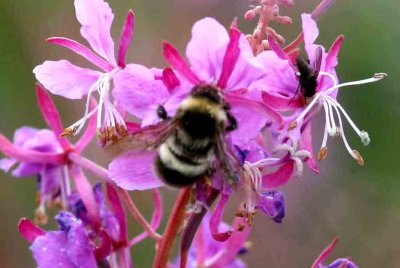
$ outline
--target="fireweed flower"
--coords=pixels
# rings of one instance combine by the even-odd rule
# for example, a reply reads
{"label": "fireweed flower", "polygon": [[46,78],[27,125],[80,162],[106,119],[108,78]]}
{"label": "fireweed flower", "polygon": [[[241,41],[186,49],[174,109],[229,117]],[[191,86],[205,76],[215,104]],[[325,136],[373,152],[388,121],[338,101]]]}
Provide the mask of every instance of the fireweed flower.
{"label": "fireweed flower", "polygon": [[[87,95],[86,107],[83,117],[62,132],[63,136],[68,135],[72,136],[80,132],[88,118],[92,116],[97,112],[97,126],[99,141],[103,146],[108,141],[114,141],[127,134],[127,128],[123,116],[114,104],[110,94],[113,84],[117,88],[129,82],[125,76],[116,75],[123,70],[131,80],[137,74],[153,77],[151,71],[143,66],[135,64],[126,65],[125,60],[127,50],[133,36],[134,18],[133,12],[129,11],[120,37],[117,58],[114,55],[114,43],[111,36],[110,31],[114,16],[111,9],[107,3],[101,0],[75,0],[76,17],[81,25],[80,33],[89,43],[93,51],[76,41],[62,37],[49,37],[48,42],[63,46],[82,56],[101,70],[101,71],[78,67],[66,60],[52,61],[46,61],[33,70],[38,81],[42,83],[51,93],[71,99],[80,99]],[[95,110],[89,111],[89,103],[90,97],[96,90],[99,95],[98,105]]]}
{"label": "fireweed flower", "polygon": [[[43,223],[47,221],[47,217],[45,212],[46,204],[50,205],[56,201],[65,209],[68,205],[68,197],[71,193],[70,176],[73,172],[77,176],[75,165],[70,163],[69,156],[72,154],[79,155],[90,141],[95,131],[95,122],[91,119],[87,129],[80,140],[74,145],[67,140],[60,138],[56,133],[63,130],[59,114],[55,106],[47,92],[38,84],[36,90],[38,103],[44,118],[51,130],[45,129],[40,130],[26,126],[19,129],[15,132],[13,144],[0,133],[0,150],[8,158],[3,158],[0,162],[0,168],[6,171],[12,170],[11,174],[16,177],[23,177],[37,175],[39,190],[39,205],[36,211],[36,221]],[[79,176],[73,178],[76,184],[84,187],[79,187],[82,191],[88,183]],[[90,200],[90,194],[86,195]]]}
{"label": "fireweed flower", "polygon": [[[195,268],[199,267],[210,268],[215,268],[219,267],[224,268],[246,268],[247,266],[239,257],[239,256],[248,252],[250,243],[246,241],[249,234],[249,227],[239,232],[235,232],[228,241],[220,242],[215,240],[211,233],[209,221],[211,216],[207,212],[194,238],[193,245],[189,250],[186,268]],[[220,227],[223,232],[232,230],[232,227],[222,221]],[[179,264],[180,257],[179,255],[174,264],[170,265],[169,268],[180,267]],[[236,218],[233,224],[237,228],[241,221],[241,218]]]}
{"label": "fireweed flower", "polygon": [[338,238],[336,238],[325,248],[314,262],[311,268],[358,268],[358,267],[354,262],[349,259],[351,258],[341,258],[337,259],[328,265],[324,265],[322,264],[334,249],[338,241]]}
{"label": "fireweed flower", "polygon": [[[238,122],[238,129],[231,133],[232,144],[239,145],[245,144],[256,136],[261,129],[269,122],[280,124],[282,120],[278,113],[262,102],[260,92],[250,92],[247,88],[252,82],[265,76],[265,72],[253,55],[252,50],[243,34],[233,24],[228,33],[222,25],[212,18],[205,18],[195,23],[192,30],[192,37],[185,52],[191,65],[187,64],[171,44],[164,42],[163,49],[164,56],[171,66],[156,75],[165,85],[166,91],[156,89],[145,81],[138,79],[118,88],[113,91],[115,99],[125,110],[142,119],[142,125],[151,125],[157,122],[156,109],[158,105],[163,104],[169,115],[172,117],[179,105],[197,84],[209,84],[221,90],[232,107],[231,111]],[[163,183],[154,177],[151,166],[156,155],[155,151],[132,151],[115,159],[109,166],[111,176],[120,187],[130,190],[143,190],[159,186]],[[140,86],[144,91],[131,90]],[[144,94],[146,98],[140,98]]]}
{"label": "fireweed flower", "polygon": [[32,242],[30,249],[39,268],[48,268],[56,266],[66,268],[75,268],[79,267],[92,268],[96,268],[95,247],[94,243],[92,242],[86,229],[82,221],[76,218],[72,213],[65,211],[60,211],[55,218],[59,226],[59,230],[55,231],[46,231],[38,227],[28,220],[26,219],[22,219],[19,224],[19,229],[21,233],[28,241]]}
{"label": "fireweed flower", "polygon": [[[341,137],[349,154],[362,166],[364,161],[358,151],[352,149],[348,143],[344,132],[342,119],[345,118],[352,127],[365,146],[369,144],[370,140],[367,132],[359,129],[336,99],[337,97],[338,89],[346,86],[363,84],[378,81],[385,77],[387,74],[379,73],[368,79],[339,84],[335,69],[338,62],[337,58],[343,39],[342,35],[338,37],[328,52],[321,46],[314,43],[319,33],[316,23],[309,14],[303,14],[302,18],[305,48],[311,66],[315,66],[317,61],[317,50],[322,49],[321,67],[319,72],[317,92],[309,103],[305,102],[303,97],[295,94],[300,84],[297,76],[297,72],[293,62],[297,53],[287,54],[270,38],[269,41],[272,51],[263,52],[258,57],[269,73],[268,79],[259,82],[258,86],[264,89],[263,98],[266,103],[279,110],[286,111],[290,110],[295,112],[296,116],[290,117],[285,121],[288,123],[288,133],[297,128],[301,128],[301,136],[290,135],[300,141],[303,148],[311,152],[313,151],[311,147],[311,120],[319,108],[323,108],[325,112],[325,124],[324,135],[321,147],[318,154],[318,159],[321,160],[325,158],[327,153],[327,139],[328,135]],[[318,169],[313,156],[308,163],[313,170],[318,171]]]}

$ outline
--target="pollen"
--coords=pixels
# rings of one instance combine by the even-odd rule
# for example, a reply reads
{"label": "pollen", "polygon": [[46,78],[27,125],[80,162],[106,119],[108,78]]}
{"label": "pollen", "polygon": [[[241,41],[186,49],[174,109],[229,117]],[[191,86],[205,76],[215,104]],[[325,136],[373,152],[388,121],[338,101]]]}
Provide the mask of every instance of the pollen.
{"label": "pollen", "polygon": [[296,128],[297,126],[297,121],[294,121],[290,123],[288,127],[288,131],[290,131]]}
{"label": "pollen", "polygon": [[67,127],[69,128],[65,128],[63,132],[60,135],[61,138],[69,137],[73,137],[75,135],[77,128],[78,127]]}

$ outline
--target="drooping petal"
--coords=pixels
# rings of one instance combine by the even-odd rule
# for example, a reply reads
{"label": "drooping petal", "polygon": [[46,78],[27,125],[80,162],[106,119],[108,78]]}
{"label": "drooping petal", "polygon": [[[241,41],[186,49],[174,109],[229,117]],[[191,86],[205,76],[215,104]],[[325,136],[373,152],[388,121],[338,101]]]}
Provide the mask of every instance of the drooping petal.
{"label": "drooping petal", "polygon": [[229,79],[234,69],[238,59],[240,52],[239,45],[239,41],[241,34],[239,30],[234,27],[230,29],[229,34],[229,42],[223,59],[222,66],[222,70],[217,83],[217,86],[224,89],[227,85]]}
{"label": "drooping petal", "polygon": [[301,134],[300,144],[301,148],[310,152],[312,157],[308,159],[306,163],[310,168],[312,170],[317,173],[319,173],[319,170],[315,155],[312,144],[312,134],[311,121],[305,125],[305,126]]}
{"label": "drooping petal", "polygon": [[153,173],[153,168],[152,168],[155,158],[157,154],[155,151],[131,151],[115,159],[110,163],[109,168],[109,173],[112,180],[120,187],[126,190],[145,190],[154,188],[162,186],[164,184],[161,180],[157,179]]}
{"label": "drooping petal", "polygon": [[22,236],[30,242],[33,242],[36,238],[45,234],[47,232],[41,228],[28,219],[24,218],[21,218],[18,224],[18,229]]}
{"label": "drooping petal", "polygon": [[186,63],[177,50],[173,45],[165,41],[163,43],[163,53],[164,57],[175,71],[176,71],[180,74],[188,81],[193,84],[197,84],[201,81],[200,80],[197,75],[193,72],[187,63]]}
{"label": "drooping petal", "polygon": [[36,66],[33,71],[38,81],[53,94],[62,96],[71,99],[79,99],[85,96],[98,79],[100,75],[99,72],[76,66],[65,60],[61,60],[59,61],[46,61],[41,65]]}
{"label": "drooping petal", "polygon": [[53,268],[55,264],[61,264],[61,267],[66,268],[76,268],[67,255],[66,251],[67,237],[66,233],[58,231],[51,231],[43,235],[36,238],[30,249],[39,268]]}
{"label": "drooping petal", "polygon": [[262,179],[262,184],[263,188],[272,188],[277,187],[283,185],[288,182],[288,181],[292,176],[294,168],[295,163],[293,160],[289,160],[281,166],[275,172],[269,173],[264,175]]}
{"label": "drooping petal", "polygon": [[135,18],[134,14],[132,10],[129,10],[128,14],[125,21],[121,34],[119,44],[117,58],[118,56],[118,65],[122,68],[126,67],[125,59],[129,45],[130,45],[134,31]]}
{"label": "drooping petal", "polygon": [[220,78],[222,64],[226,49],[226,47],[229,42],[229,36],[224,26],[214,19],[207,17],[196,22],[192,29],[192,37],[186,48],[186,55],[190,62],[193,71],[204,81],[215,81],[219,76]]}
{"label": "drooping petal", "polygon": [[68,140],[60,137],[59,134],[63,133],[63,127],[60,116],[56,107],[54,103],[49,95],[45,89],[39,84],[37,84],[36,87],[37,102],[44,118],[49,127],[51,128],[55,135],[55,137],[64,149],[68,149],[71,145]]}
{"label": "drooping petal", "polygon": [[222,232],[219,230],[223,215],[224,209],[229,197],[228,195],[220,194],[220,199],[218,203],[211,214],[209,224],[210,232],[213,238],[217,241],[223,242],[230,238],[233,232],[232,230],[226,230]]}
{"label": "drooping petal", "polygon": [[108,72],[114,69],[114,66],[102,58],[100,57],[91,50],[85,46],[74,40],[62,37],[51,37],[46,40],[47,42],[63,46],[82,56],[90,62],[97,66],[101,69],[107,72]]}
{"label": "drooping petal", "polygon": [[143,118],[150,112],[155,113],[157,106],[164,103],[167,99],[169,95],[168,91],[160,80],[154,80],[154,76],[151,70],[141,65],[133,64],[129,64],[122,70],[115,74],[114,79],[115,88],[113,91],[113,97],[117,100],[119,105],[125,110],[139,118]]}
{"label": "drooping petal", "polygon": [[256,207],[266,214],[277,223],[281,223],[285,215],[285,197],[283,193],[284,192],[276,191],[270,191],[266,192],[261,192],[259,195],[259,202],[257,206]]}
{"label": "drooping petal", "polygon": [[80,31],[82,36],[87,40],[93,49],[100,55],[109,61],[112,65],[116,65],[114,53],[114,43],[110,34],[111,26],[113,21],[114,15],[108,3],[102,0],[75,0],[75,7],[77,19],[82,26]]}

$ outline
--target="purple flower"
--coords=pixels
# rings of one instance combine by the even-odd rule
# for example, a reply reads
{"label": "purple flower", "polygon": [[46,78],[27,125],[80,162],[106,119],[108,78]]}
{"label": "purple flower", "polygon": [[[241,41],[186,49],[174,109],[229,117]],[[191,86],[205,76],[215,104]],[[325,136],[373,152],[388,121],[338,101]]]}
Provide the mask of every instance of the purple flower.
{"label": "purple flower", "polygon": [[[246,240],[249,234],[249,229],[247,228],[241,231],[234,232],[228,240],[224,242],[216,241],[211,234],[210,225],[210,215],[206,214],[194,238],[194,242],[188,253],[187,268],[205,267],[210,268],[246,268],[247,266],[238,256],[248,251],[248,247]],[[223,231],[227,231],[233,229],[227,224],[222,222],[219,227]],[[179,267],[179,262],[180,258],[178,257],[172,267]],[[241,220],[237,218],[234,224],[235,228]]]}
{"label": "purple flower", "polygon": [[[352,149],[348,143],[344,133],[342,121],[343,116],[349,123],[360,138],[364,145],[368,145],[370,140],[367,132],[359,129],[336,99],[339,88],[347,86],[374,82],[386,77],[386,74],[380,73],[376,74],[371,78],[363,80],[339,84],[335,69],[338,62],[337,58],[343,39],[343,35],[337,38],[328,52],[321,46],[314,43],[319,33],[316,23],[309,14],[303,14],[302,17],[305,48],[312,67],[317,65],[318,50],[322,51],[317,91],[309,103],[305,102],[302,96],[297,97],[296,93],[299,86],[299,81],[294,63],[298,52],[286,53],[270,37],[269,41],[272,51],[263,52],[258,57],[263,64],[269,74],[268,78],[258,82],[253,86],[260,89],[264,89],[263,98],[266,103],[277,109],[282,111],[289,110],[294,111],[293,115],[288,117],[285,121],[287,126],[287,136],[281,135],[283,139],[289,137],[300,142],[300,146],[309,152],[313,152],[312,145],[311,124],[310,120],[320,108],[324,109],[326,117],[324,135],[321,147],[318,154],[318,159],[321,160],[325,158],[327,154],[327,149],[326,145],[328,136],[338,136],[342,137],[345,146],[351,156],[358,161],[361,166],[364,162],[358,151]],[[318,168],[313,153],[307,163],[314,171],[318,172]],[[299,131],[292,131],[297,128]]]}
{"label": "purple flower", "polygon": [[259,202],[256,208],[260,210],[266,214],[273,219],[276,223],[281,223],[285,215],[285,197],[283,193],[279,191],[269,191],[265,192],[261,192],[259,195]]}
{"label": "purple flower", "polygon": [[80,267],[91,268],[91,267],[96,268],[95,247],[88,234],[82,221],[78,219],[72,214],[65,211],[60,211],[55,218],[59,225],[59,231],[44,231],[26,219],[21,219],[19,226],[20,231],[26,239],[32,243],[30,248],[37,264],[39,268],[50,268],[56,266],[67,268],[76,268]]}
{"label": "purple flower", "polygon": [[[172,117],[180,104],[187,96],[194,86],[201,84],[210,84],[222,91],[226,99],[232,106],[232,113],[238,121],[238,128],[230,134],[232,144],[242,146],[254,139],[267,122],[272,122],[280,125],[282,121],[281,115],[262,102],[260,91],[249,92],[248,88],[253,81],[263,78],[266,74],[263,68],[253,55],[252,50],[243,34],[242,35],[234,24],[227,33],[224,27],[212,18],[205,18],[195,23],[192,30],[192,38],[188,44],[186,54],[190,64],[189,66],[170,43],[164,42],[163,52],[172,69],[168,68],[160,72],[155,71],[156,76],[164,83],[166,89],[162,90],[148,83],[149,79],[141,80],[142,79],[133,80],[124,86],[117,87],[114,93],[114,97],[122,107],[142,120],[142,125],[150,125],[150,127],[158,121],[156,110],[157,105],[163,104],[168,114]],[[119,157],[112,162],[109,167],[111,177],[121,187],[128,190],[143,190],[157,187],[164,184],[154,176],[151,167],[157,152],[153,151],[132,151]],[[121,71],[118,75],[125,75]]]}
{"label": "purple flower", "polygon": [[[73,146],[68,140],[61,138],[56,134],[63,129],[59,114],[53,102],[47,92],[38,84],[36,90],[38,103],[44,118],[51,130],[44,129],[40,130],[29,127],[22,127],[15,132],[13,144],[0,133],[0,151],[4,153],[7,157],[0,160],[0,168],[6,171],[8,171],[18,164],[16,168],[12,170],[12,175],[18,177],[37,175],[40,195],[39,207],[36,211],[36,222],[46,223],[47,219],[45,211],[46,204],[52,204],[55,199],[60,199],[62,207],[67,208],[67,198],[71,194],[70,179],[70,174],[74,180],[78,190],[81,194],[87,190],[89,184],[77,166],[71,163],[69,157],[72,155],[79,157],[80,152],[84,149],[91,139],[95,131],[93,119],[89,124],[87,129],[80,140]],[[92,213],[95,206],[94,195],[90,192],[84,195],[87,203],[90,208],[90,217],[95,223],[97,220],[97,213]]]}
{"label": "purple flower", "polygon": [[[114,44],[110,32],[114,16],[108,4],[102,0],[75,0],[76,17],[81,26],[81,34],[92,47],[93,51],[76,41],[62,37],[49,37],[48,42],[63,46],[82,56],[101,70],[101,71],[78,67],[66,60],[54,61],[46,61],[33,70],[38,81],[42,83],[51,93],[71,99],[80,99],[87,94],[87,101],[84,116],[79,120],[64,130],[63,135],[74,135],[81,131],[87,119],[97,111],[97,128],[100,141],[103,145],[108,141],[113,141],[127,134],[127,128],[124,120],[119,110],[115,107],[110,95],[112,80],[116,89],[122,86],[128,86],[132,80],[145,77],[151,80],[155,80],[150,70],[140,65],[134,64],[126,65],[125,60],[127,50],[133,36],[134,20],[133,12],[129,11],[124,24],[119,42],[117,60],[114,55]],[[90,97],[96,90],[99,95],[99,105],[89,113],[89,103]],[[117,75],[120,71],[122,74]]]}
{"label": "purple flower", "polygon": [[358,267],[354,262],[349,259],[351,258],[341,258],[337,259],[328,265],[323,265],[322,263],[330,254],[334,249],[338,241],[338,238],[335,238],[320,254],[311,267],[312,268],[358,268]]}

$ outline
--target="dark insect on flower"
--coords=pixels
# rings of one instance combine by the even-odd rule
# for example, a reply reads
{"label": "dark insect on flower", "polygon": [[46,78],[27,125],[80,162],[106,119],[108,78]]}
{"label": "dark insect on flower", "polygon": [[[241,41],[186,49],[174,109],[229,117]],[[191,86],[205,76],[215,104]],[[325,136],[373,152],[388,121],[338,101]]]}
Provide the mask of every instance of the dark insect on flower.
{"label": "dark insect on flower", "polygon": [[294,97],[298,94],[299,90],[301,90],[302,96],[305,98],[306,102],[315,95],[318,85],[317,78],[318,80],[319,72],[321,67],[322,57],[323,52],[321,47],[318,47],[314,64],[314,66],[310,66],[310,61],[299,55],[296,59],[296,64],[298,71],[296,74],[299,80],[299,84]]}
{"label": "dark insect on flower", "polygon": [[158,149],[158,154],[154,163],[154,170],[158,177],[168,184],[177,187],[183,187],[191,185],[201,178],[212,175],[216,168],[220,168],[228,181],[232,183],[239,181],[237,172],[241,166],[235,155],[225,141],[225,133],[237,129],[237,120],[229,113],[230,105],[225,100],[219,89],[213,85],[199,84],[193,88],[188,96],[179,106],[175,116],[169,117],[164,107],[160,105],[157,110],[158,115],[162,121],[157,124],[146,127],[121,141],[125,150],[133,148],[137,149],[144,145],[144,149]]}

